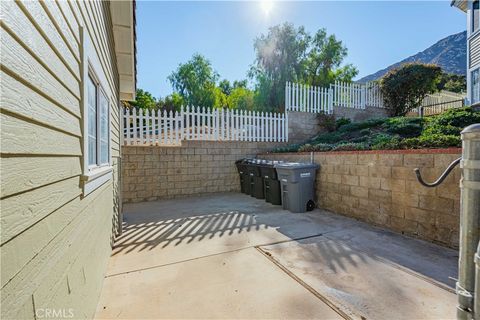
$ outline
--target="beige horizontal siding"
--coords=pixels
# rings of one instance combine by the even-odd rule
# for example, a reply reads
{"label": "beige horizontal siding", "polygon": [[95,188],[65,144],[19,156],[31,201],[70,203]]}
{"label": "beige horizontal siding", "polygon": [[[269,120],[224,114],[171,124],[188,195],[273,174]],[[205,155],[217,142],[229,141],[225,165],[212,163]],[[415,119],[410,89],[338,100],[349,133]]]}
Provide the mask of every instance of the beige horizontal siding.
{"label": "beige horizontal siding", "polygon": [[477,33],[474,38],[469,39],[469,64],[470,68],[474,68],[480,65],[480,34],[478,33]]}
{"label": "beige horizontal siding", "polygon": [[58,130],[63,131],[72,135],[81,137],[81,127],[80,123],[81,119],[77,116],[53,103],[53,102],[37,92],[35,87],[29,87],[28,83],[21,82],[23,79],[16,78],[6,73],[0,71],[0,76],[2,80],[2,84],[0,87],[0,95],[2,98],[2,109],[39,123],[45,126],[49,126]]}
{"label": "beige horizontal siding", "polygon": [[[0,1],[2,15],[0,60],[2,77],[0,115],[0,142],[2,146],[0,162],[2,213],[1,218],[1,318],[34,318],[34,308],[73,308],[75,318],[92,318],[100,291],[109,253],[114,217],[118,212],[119,184],[120,149],[119,80],[111,30],[111,20],[108,2],[45,1]],[[82,195],[81,179],[82,169],[82,149],[81,58],[80,26],[84,26],[91,39],[107,81],[104,85],[111,104],[111,148],[114,178],[87,196]]]}
{"label": "beige horizontal siding", "polygon": [[1,194],[3,198],[15,194],[46,186],[46,185],[80,175],[82,171],[80,158],[75,156],[48,157],[38,156],[36,157],[30,156],[24,157],[5,157],[1,159],[0,166],[0,170],[2,173]]}

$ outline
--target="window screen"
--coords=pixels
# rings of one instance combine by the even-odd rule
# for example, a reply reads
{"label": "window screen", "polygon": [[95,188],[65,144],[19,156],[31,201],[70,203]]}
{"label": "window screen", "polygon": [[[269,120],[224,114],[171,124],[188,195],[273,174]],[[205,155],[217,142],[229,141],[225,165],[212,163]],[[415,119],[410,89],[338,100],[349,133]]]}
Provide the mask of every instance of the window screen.
{"label": "window screen", "polygon": [[97,92],[97,88],[93,80],[89,76],[88,81],[87,93],[88,101],[88,108],[87,112],[88,122],[88,166],[97,164],[97,121],[97,98],[96,100]]}

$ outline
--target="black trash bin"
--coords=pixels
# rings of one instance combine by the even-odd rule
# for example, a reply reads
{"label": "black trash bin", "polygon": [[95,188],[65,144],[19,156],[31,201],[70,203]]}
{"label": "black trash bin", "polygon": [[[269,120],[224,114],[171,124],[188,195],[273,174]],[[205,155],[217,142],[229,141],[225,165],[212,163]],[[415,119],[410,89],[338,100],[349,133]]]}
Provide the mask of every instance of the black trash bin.
{"label": "black trash bin", "polygon": [[264,186],[264,193],[266,202],[276,205],[281,205],[281,185],[279,180],[277,174],[276,170],[274,166],[279,162],[277,161],[266,161],[260,164],[260,169],[263,180]]}
{"label": "black trash bin", "polygon": [[252,159],[248,164],[247,166],[247,170],[249,174],[250,178],[250,195],[258,199],[264,199],[265,197],[264,192],[263,181],[262,176],[260,170],[260,166],[261,160],[256,159]]}
{"label": "black trash bin", "polygon": [[244,193],[248,194],[250,193],[249,182],[249,176],[247,172],[247,168],[246,161],[248,159],[240,159],[235,162],[236,167],[239,174],[241,192]]}

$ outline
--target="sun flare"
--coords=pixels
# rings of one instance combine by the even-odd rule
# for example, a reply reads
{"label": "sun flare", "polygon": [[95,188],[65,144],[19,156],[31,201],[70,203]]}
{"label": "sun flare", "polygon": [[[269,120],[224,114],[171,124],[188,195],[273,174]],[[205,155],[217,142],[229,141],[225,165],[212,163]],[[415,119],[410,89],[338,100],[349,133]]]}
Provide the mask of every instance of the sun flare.
{"label": "sun flare", "polygon": [[261,0],[260,3],[260,5],[265,15],[268,16],[272,10],[274,5],[273,0]]}

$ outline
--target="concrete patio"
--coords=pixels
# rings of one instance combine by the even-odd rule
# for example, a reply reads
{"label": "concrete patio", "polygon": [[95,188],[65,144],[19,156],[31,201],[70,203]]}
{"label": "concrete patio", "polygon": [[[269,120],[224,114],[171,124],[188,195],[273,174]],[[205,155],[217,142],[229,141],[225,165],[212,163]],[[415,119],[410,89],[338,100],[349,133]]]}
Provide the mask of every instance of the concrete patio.
{"label": "concrete patio", "polygon": [[295,214],[243,194],[226,193],[208,196],[124,205],[125,231],[115,244],[109,265],[96,315],[97,319],[184,318],[311,318],[324,319],[455,319],[456,297],[453,289],[457,275],[457,251],[376,228],[361,222],[318,209],[305,214]]}

